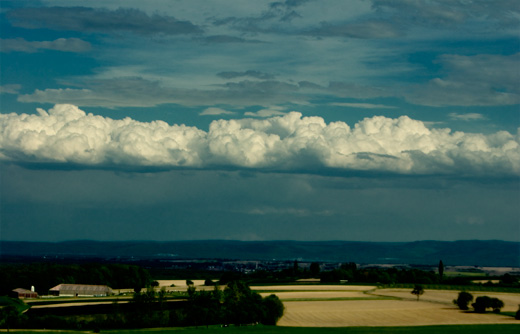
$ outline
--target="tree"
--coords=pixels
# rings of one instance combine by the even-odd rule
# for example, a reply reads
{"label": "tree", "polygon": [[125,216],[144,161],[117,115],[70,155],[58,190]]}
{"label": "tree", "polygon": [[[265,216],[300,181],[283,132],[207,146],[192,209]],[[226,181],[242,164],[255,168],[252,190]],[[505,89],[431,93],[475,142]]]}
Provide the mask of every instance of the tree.
{"label": "tree", "polygon": [[472,308],[473,307],[475,312],[480,313],[485,313],[486,309],[486,308],[490,307],[490,300],[491,298],[487,296],[480,296],[476,298],[475,303],[472,304]]}
{"label": "tree", "polygon": [[190,324],[197,326],[197,325],[202,324],[207,327],[211,324],[217,323],[221,318],[221,293],[216,285],[214,291],[201,291],[197,292],[193,291],[193,293],[189,295],[187,318]]}
{"label": "tree", "polygon": [[513,284],[517,283],[518,280],[514,277],[508,273],[507,273],[503,275],[501,281],[502,284],[508,284],[506,285]]}
{"label": "tree", "polygon": [[438,266],[439,279],[442,281],[443,277],[444,269],[444,265],[441,259]]}
{"label": "tree", "polygon": [[419,301],[419,297],[423,294],[424,294],[424,290],[422,286],[423,285],[415,285],[415,286],[411,293],[417,296],[417,301]]}
{"label": "tree", "polygon": [[503,309],[504,305],[504,302],[497,298],[491,298],[487,296],[479,296],[478,298],[477,296],[475,303],[472,304],[473,308],[474,308],[475,312],[481,313],[485,313],[487,308],[491,308],[495,313],[499,313],[502,307]]}
{"label": "tree", "polygon": [[336,283],[340,282],[341,278],[341,271],[339,270],[334,270],[330,271],[322,272],[320,274],[320,282],[323,283]]}
{"label": "tree", "polygon": [[204,283],[205,286],[214,286],[215,284],[211,279],[207,278]]}
{"label": "tree", "polygon": [[17,323],[21,322],[20,319],[21,315],[16,306],[12,305],[9,305],[4,307],[0,308],[0,325],[5,325],[7,329],[8,333],[11,326],[18,324]]}
{"label": "tree", "polygon": [[186,285],[189,286],[195,285],[194,284],[194,282],[192,280],[188,279],[186,281]]}
{"label": "tree", "polygon": [[349,263],[344,263],[341,265],[341,269],[346,270],[356,271],[357,270],[357,266],[356,263],[352,262],[347,262]]}
{"label": "tree", "polygon": [[504,302],[497,298],[491,298],[490,305],[490,306],[493,310],[494,313],[500,313],[500,311],[504,306]]}
{"label": "tree", "polygon": [[276,325],[277,321],[282,317],[285,309],[283,304],[277,296],[273,294],[263,298],[262,303],[263,310],[262,314],[261,323],[265,325]]}
{"label": "tree", "polygon": [[228,284],[223,294],[224,314],[227,325],[228,324],[232,323],[236,325],[256,323],[261,319],[262,311],[262,298],[259,294],[252,291],[247,284],[241,281],[233,281]]}
{"label": "tree", "polygon": [[293,275],[297,275],[299,271],[299,265],[297,260],[294,260],[293,267]]}
{"label": "tree", "polygon": [[473,302],[473,295],[472,295],[469,293],[464,291],[460,291],[457,299],[452,302],[459,307],[459,309],[463,310],[467,310],[469,309],[468,305],[472,300]]}
{"label": "tree", "polygon": [[312,276],[313,277],[317,277],[319,275],[320,271],[320,266],[318,262],[312,262],[310,266],[310,272]]}
{"label": "tree", "polygon": [[520,305],[519,303],[519,308],[516,313],[515,315],[515,319],[518,320],[520,320]]}

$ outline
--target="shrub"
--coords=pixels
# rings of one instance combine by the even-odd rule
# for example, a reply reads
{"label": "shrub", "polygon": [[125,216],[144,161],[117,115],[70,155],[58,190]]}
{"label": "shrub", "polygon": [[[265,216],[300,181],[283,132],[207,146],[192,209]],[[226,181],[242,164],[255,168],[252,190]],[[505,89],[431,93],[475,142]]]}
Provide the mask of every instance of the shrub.
{"label": "shrub", "polygon": [[477,296],[475,303],[472,304],[473,307],[475,312],[480,313],[485,313],[487,307],[488,308],[489,307],[491,298],[487,296],[479,296],[478,298]]}
{"label": "shrub", "polygon": [[504,306],[504,302],[497,298],[491,298],[490,302],[490,306],[493,310],[494,313],[499,313],[502,307],[503,308]]}
{"label": "shrub", "polygon": [[486,312],[487,307],[488,308],[492,308],[494,313],[499,313],[502,307],[503,309],[504,305],[504,302],[497,298],[491,298],[487,296],[479,296],[481,297],[477,297],[475,303],[472,304],[473,308],[474,308],[475,312],[482,313]]}
{"label": "shrub", "polygon": [[265,325],[276,325],[277,321],[283,316],[284,310],[284,305],[276,295],[272,294],[262,299],[263,313],[260,322]]}
{"label": "shrub", "polygon": [[459,307],[459,309],[463,310],[467,310],[469,309],[468,305],[472,300],[473,302],[473,295],[472,295],[469,293],[464,291],[460,291],[457,299],[453,300],[453,303]]}
{"label": "shrub", "polygon": [[520,306],[519,304],[519,309],[517,311],[515,315],[515,319],[518,320],[520,320]]}
{"label": "shrub", "polygon": [[424,294],[424,288],[420,285],[415,285],[415,286],[411,293],[417,296],[417,300],[419,300],[420,295]]}

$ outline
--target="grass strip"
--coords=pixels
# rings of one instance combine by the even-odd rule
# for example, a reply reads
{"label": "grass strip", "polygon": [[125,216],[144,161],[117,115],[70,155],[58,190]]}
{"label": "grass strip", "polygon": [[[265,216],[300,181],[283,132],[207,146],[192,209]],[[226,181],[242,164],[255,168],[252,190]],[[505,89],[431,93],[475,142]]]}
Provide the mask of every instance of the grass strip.
{"label": "grass strip", "polygon": [[385,296],[363,297],[341,297],[333,298],[335,297],[325,298],[280,298],[280,296],[279,295],[280,300],[285,301],[340,301],[348,301],[369,300],[401,300],[401,298],[389,296]]}
{"label": "grass strip", "polygon": [[[178,334],[196,334],[200,333],[209,334],[219,334],[223,333],[230,334],[338,334],[342,333],[351,334],[406,334],[410,333],[419,334],[435,334],[439,333],[448,334],[487,334],[491,333],[512,334],[517,334],[520,328],[520,326],[515,324],[488,324],[484,325],[450,325],[428,326],[388,327],[299,327],[255,326],[244,326],[238,327],[232,326],[224,328],[219,326],[179,328],[161,328],[126,330],[106,330],[102,329],[100,333],[137,334],[143,333]],[[92,333],[92,331],[72,331],[52,330],[46,331],[16,330],[17,334],[55,333],[66,334]]]}

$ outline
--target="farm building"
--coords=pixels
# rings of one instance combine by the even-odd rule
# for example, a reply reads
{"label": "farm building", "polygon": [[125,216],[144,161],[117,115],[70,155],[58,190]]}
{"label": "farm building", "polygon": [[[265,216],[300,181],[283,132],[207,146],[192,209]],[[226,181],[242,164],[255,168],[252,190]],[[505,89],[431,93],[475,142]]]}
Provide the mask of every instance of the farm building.
{"label": "farm building", "polygon": [[29,290],[21,288],[18,288],[11,291],[10,296],[14,298],[24,299],[27,298],[38,298],[38,293],[37,293],[34,291]]}
{"label": "farm building", "polygon": [[93,285],[71,284],[59,284],[49,290],[49,295],[58,296],[88,297],[97,296],[107,296],[112,294],[112,289],[105,285]]}

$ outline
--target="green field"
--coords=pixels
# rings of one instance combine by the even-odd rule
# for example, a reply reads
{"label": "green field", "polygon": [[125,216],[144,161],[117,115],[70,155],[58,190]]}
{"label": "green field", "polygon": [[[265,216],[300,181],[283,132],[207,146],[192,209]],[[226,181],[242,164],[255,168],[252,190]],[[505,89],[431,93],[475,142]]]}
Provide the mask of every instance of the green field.
{"label": "green field", "polygon": [[[170,333],[177,334],[194,334],[199,333],[212,334],[216,333],[221,334],[227,333],[232,334],[327,334],[337,334],[341,333],[354,334],[366,334],[379,333],[388,334],[407,333],[430,334],[438,333],[449,334],[461,333],[476,334],[490,334],[488,333],[514,334],[518,333],[520,329],[520,320],[518,325],[456,325],[434,326],[406,327],[356,327],[322,328],[286,327],[257,326],[231,327],[224,328],[211,326],[208,328],[201,327],[197,328],[154,329],[132,330],[102,330],[101,333],[111,333],[132,334],[151,333],[166,334]],[[15,333],[20,334],[53,333],[68,334],[89,333],[86,331],[30,331],[16,330]]]}

